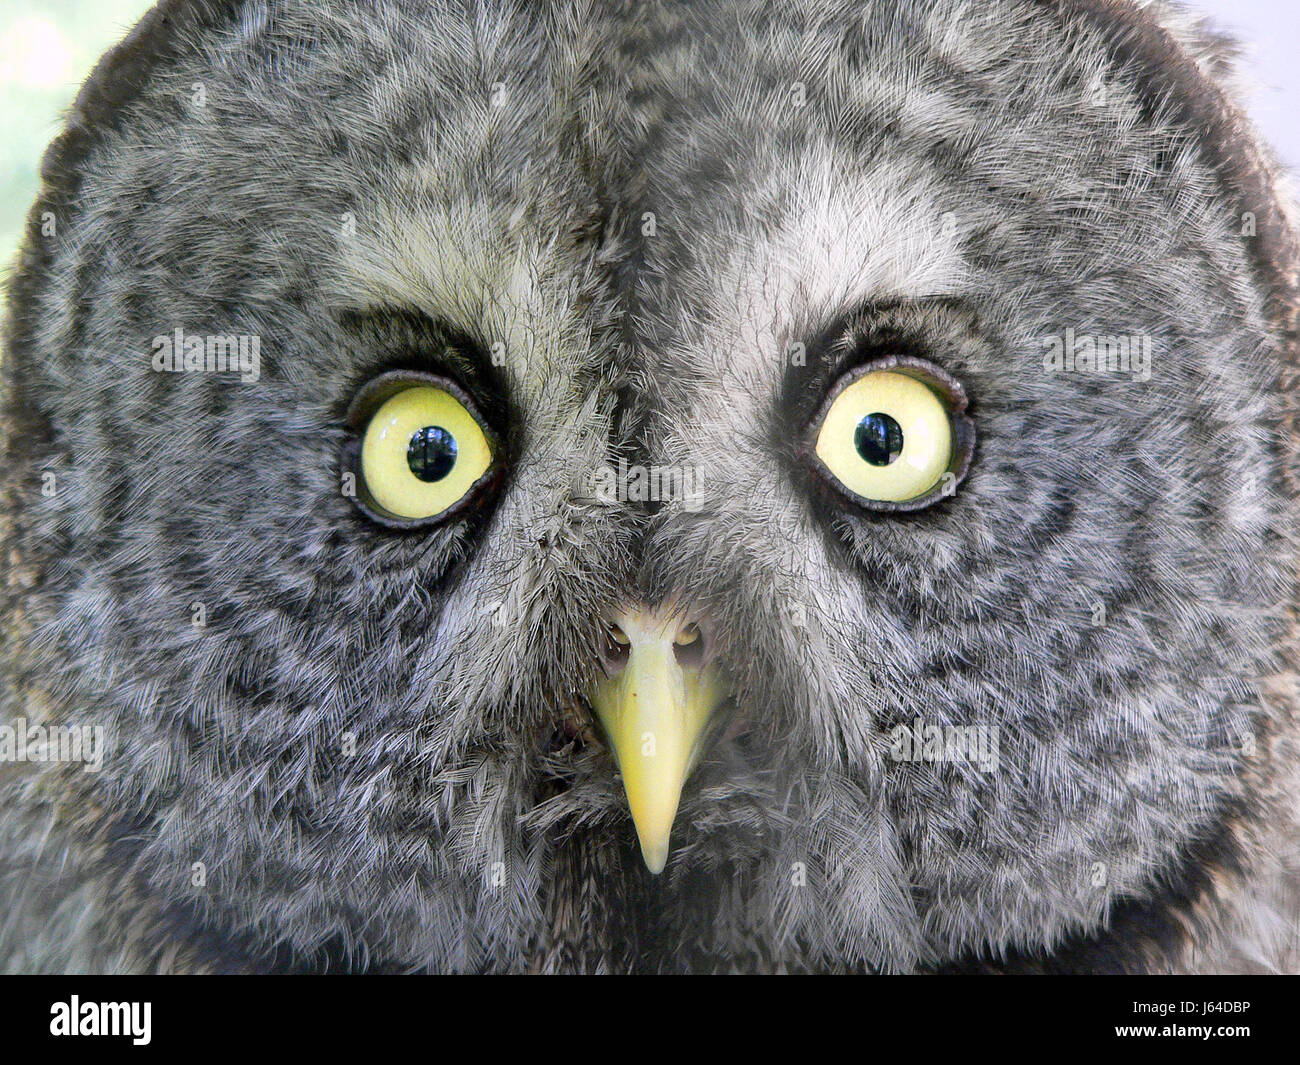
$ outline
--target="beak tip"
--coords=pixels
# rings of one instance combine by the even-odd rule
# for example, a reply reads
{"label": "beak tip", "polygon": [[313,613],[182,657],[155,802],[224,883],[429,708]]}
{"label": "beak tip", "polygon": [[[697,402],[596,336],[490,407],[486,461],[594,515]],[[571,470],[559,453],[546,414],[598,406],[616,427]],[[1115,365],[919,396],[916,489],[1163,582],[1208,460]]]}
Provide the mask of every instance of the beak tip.
{"label": "beak tip", "polygon": [[653,875],[657,876],[662,872],[666,865],[668,854],[667,840],[662,845],[648,846],[642,844],[642,855],[648,871]]}
{"label": "beak tip", "polygon": [[628,791],[630,810],[646,868],[653,875],[659,875],[665,867],[670,852],[671,832],[677,808],[677,795],[673,793],[671,804],[656,806],[645,802],[641,788],[634,784]]}

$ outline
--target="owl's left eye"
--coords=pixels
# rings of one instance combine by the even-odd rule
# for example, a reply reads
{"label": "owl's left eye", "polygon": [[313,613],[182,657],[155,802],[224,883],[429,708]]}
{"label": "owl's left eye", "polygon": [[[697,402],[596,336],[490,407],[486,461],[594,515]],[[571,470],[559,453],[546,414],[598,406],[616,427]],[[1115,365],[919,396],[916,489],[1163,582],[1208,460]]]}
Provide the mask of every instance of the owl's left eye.
{"label": "owl's left eye", "polygon": [[808,447],[816,469],[839,491],[868,509],[915,510],[952,491],[965,472],[973,442],[973,427],[964,414],[965,398],[956,382],[921,360],[896,358],[869,365],[846,375],[837,385],[813,425]]}
{"label": "owl's left eye", "polygon": [[359,480],[358,497],[370,515],[394,526],[430,525],[453,512],[478,493],[494,466],[495,448],[490,434],[465,395],[449,382],[437,378],[405,379],[399,377],[383,379],[370,387],[369,413],[352,463]]}

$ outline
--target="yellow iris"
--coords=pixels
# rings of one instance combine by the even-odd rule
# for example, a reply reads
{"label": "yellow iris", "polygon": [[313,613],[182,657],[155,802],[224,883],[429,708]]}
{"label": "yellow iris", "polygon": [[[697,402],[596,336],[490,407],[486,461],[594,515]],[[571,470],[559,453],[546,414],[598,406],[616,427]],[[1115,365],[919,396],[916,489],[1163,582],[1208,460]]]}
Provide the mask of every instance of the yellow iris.
{"label": "yellow iris", "polygon": [[436,516],[462,500],[492,464],[492,449],[481,426],[462,402],[445,389],[422,384],[405,390],[387,400],[371,418],[362,441],[360,463],[366,488],[376,504],[400,519],[422,519]]}
{"label": "yellow iris", "polygon": [[935,488],[952,465],[953,433],[949,411],[935,391],[916,378],[901,372],[883,370],[865,374],[843,390],[833,401],[818,434],[815,454],[848,491],[871,501],[901,502],[921,497]]}

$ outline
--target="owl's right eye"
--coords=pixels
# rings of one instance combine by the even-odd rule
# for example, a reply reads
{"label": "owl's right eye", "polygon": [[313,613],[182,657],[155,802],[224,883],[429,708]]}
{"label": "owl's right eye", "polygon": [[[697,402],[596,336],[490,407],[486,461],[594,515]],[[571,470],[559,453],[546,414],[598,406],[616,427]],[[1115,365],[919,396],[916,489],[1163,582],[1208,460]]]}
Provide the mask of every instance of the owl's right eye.
{"label": "owl's right eye", "polygon": [[353,451],[359,501],[368,514],[387,524],[404,527],[436,523],[469,503],[492,477],[497,451],[493,437],[465,395],[449,381],[434,377],[406,378],[401,375],[386,375],[366,390],[369,399],[361,442]]}

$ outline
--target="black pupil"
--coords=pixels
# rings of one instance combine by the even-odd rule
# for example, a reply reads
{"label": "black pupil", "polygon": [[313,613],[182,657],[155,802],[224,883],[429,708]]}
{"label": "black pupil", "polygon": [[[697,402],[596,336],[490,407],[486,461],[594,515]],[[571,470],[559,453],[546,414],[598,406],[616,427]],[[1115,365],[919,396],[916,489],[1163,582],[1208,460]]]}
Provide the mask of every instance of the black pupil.
{"label": "black pupil", "polygon": [[451,433],[439,426],[427,426],[412,433],[407,451],[408,464],[413,474],[423,482],[436,482],[445,477],[451,470],[455,463],[457,455],[457,443]]}
{"label": "black pupil", "polygon": [[874,412],[863,417],[855,430],[855,445],[858,452],[865,461],[874,466],[884,466],[893,462],[903,450],[903,433],[897,421],[884,412]]}

